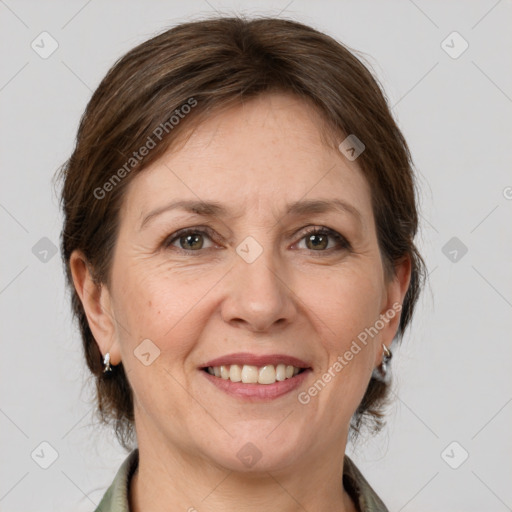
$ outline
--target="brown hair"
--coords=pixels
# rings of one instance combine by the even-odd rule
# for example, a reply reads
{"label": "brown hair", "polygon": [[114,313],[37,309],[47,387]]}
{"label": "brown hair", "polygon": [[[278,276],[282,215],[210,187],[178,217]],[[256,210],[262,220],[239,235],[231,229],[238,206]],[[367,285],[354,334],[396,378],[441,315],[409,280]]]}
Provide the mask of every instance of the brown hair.
{"label": "brown hair", "polygon": [[[425,276],[425,265],[413,242],[418,224],[415,181],[409,149],[389,110],[385,97],[375,78],[353,53],[330,37],[308,26],[289,20],[268,18],[252,19],[225,17],[181,24],[137,46],[115,63],[94,93],[82,117],[73,154],[60,170],[62,180],[62,206],[65,217],[61,240],[61,250],[72,297],[73,312],[79,323],[86,360],[96,382],[99,418],[106,423],[113,421],[117,437],[125,449],[134,437],[134,423],[132,391],[121,363],[104,374],[102,356],[89,327],[81,302],[74,288],[69,265],[70,254],[77,249],[83,252],[98,284],[109,285],[109,270],[119,224],[119,213],[126,186],[135,175],[161,156],[180,132],[216,110],[269,91],[288,92],[312,103],[330,128],[332,138],[354,133],[366,146],[357,161],[370,186],[378,240],[387,276],[391,278],[394,265],[409,255],[412,266],[411,281],[403,304],[397,338],[401,338],[411,319]],[[376,432],[382,427],[383,409],[390,385],[372,378],[365,395],[352,420],[351,432],[357,434],[364,423]],[[150,139],[155,143],[149,151],[141,151],[143,146],[150,147]]]}

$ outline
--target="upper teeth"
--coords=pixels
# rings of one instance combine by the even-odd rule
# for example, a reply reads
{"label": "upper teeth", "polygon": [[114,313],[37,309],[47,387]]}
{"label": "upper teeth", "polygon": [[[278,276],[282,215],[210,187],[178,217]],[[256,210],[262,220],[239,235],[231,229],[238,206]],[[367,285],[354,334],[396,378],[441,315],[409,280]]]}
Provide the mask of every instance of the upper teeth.
{"label": "upper teeth", "polygon": [[298,374],[300,369],[291,365],[279,364],[277,366],[271,365],[267,365],[260,367],[249,365],[235,365],[225,365],[207,368],[208,373],[227,380],[228,379],[233,382],[270,384],[290,378]]}

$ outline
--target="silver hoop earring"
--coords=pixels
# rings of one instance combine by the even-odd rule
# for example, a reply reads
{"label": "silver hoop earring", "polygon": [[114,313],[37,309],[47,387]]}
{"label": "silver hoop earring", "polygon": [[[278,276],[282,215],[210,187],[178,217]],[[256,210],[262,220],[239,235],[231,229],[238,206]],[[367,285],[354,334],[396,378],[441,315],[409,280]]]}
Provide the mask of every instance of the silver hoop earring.
{"label": "silver hoop earring", "polygon": [[112,371],[112,368],[110,362],[110,354],[111,353],[107,352],[104,358],[103,365],[104,363],[105,367],[103,373]]}
{"label": "silver hoop earring", "polygon": [[383,370],[387,371],[386,370],[387,368],[387,364],[392,357],[392,353],[391,352],[385,344],[383,344],[383,359],[382,364]]}
{"label": "silver hoop earring", "polygon": [[373,372],[372,377],[378,380],[383,382],[387,381],[388,368],[388,364],[392,357],[392,353],[385,344],[382,344],[383,350],[383,356],[381,364],[375,368]]}

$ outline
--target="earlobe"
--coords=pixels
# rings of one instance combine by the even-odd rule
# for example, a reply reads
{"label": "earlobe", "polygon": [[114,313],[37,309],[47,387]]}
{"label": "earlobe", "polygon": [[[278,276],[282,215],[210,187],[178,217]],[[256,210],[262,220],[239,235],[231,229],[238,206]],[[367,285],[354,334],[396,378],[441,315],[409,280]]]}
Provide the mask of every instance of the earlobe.
{"label": "earlobe", "polygon": [[118,342],[116,338],[115,320],[112,311],[109,291],[105,285],[95,282],[90,268],[84,255],[76,249],[71,255],[69,264],[75,289],[80,299],[86,315],[89,326],[94,337],[103,356],[110,352],[110,361],[112,365],[118,364],[121,360]]}

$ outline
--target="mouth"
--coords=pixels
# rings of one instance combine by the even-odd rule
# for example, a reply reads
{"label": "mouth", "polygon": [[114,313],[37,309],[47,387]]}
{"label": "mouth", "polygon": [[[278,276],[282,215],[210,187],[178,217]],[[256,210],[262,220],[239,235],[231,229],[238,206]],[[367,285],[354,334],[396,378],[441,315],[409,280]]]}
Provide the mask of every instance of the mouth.
{"label": "mouth", "polygon": [[257,384],[268,385],[287,380],[292,378],[306,370],[305,368],[299,368],[295,366],[282,363],[277,365],[268,364],[260,367],[246,364],[242,365],[236,364],[231,365],[209,366],[202,369],[213,376],[236,383],[241,382],[245,384]]}
{"label": "mouth", "polygon": [[245,399],[271,399],[282,395],[298,387],[312,369],[306,362],[293,357],[284,355],[260,356],[243,353],[218,358],[207,363],[199,368],[205,375],[210,382],[223,391],[234,396]]}

